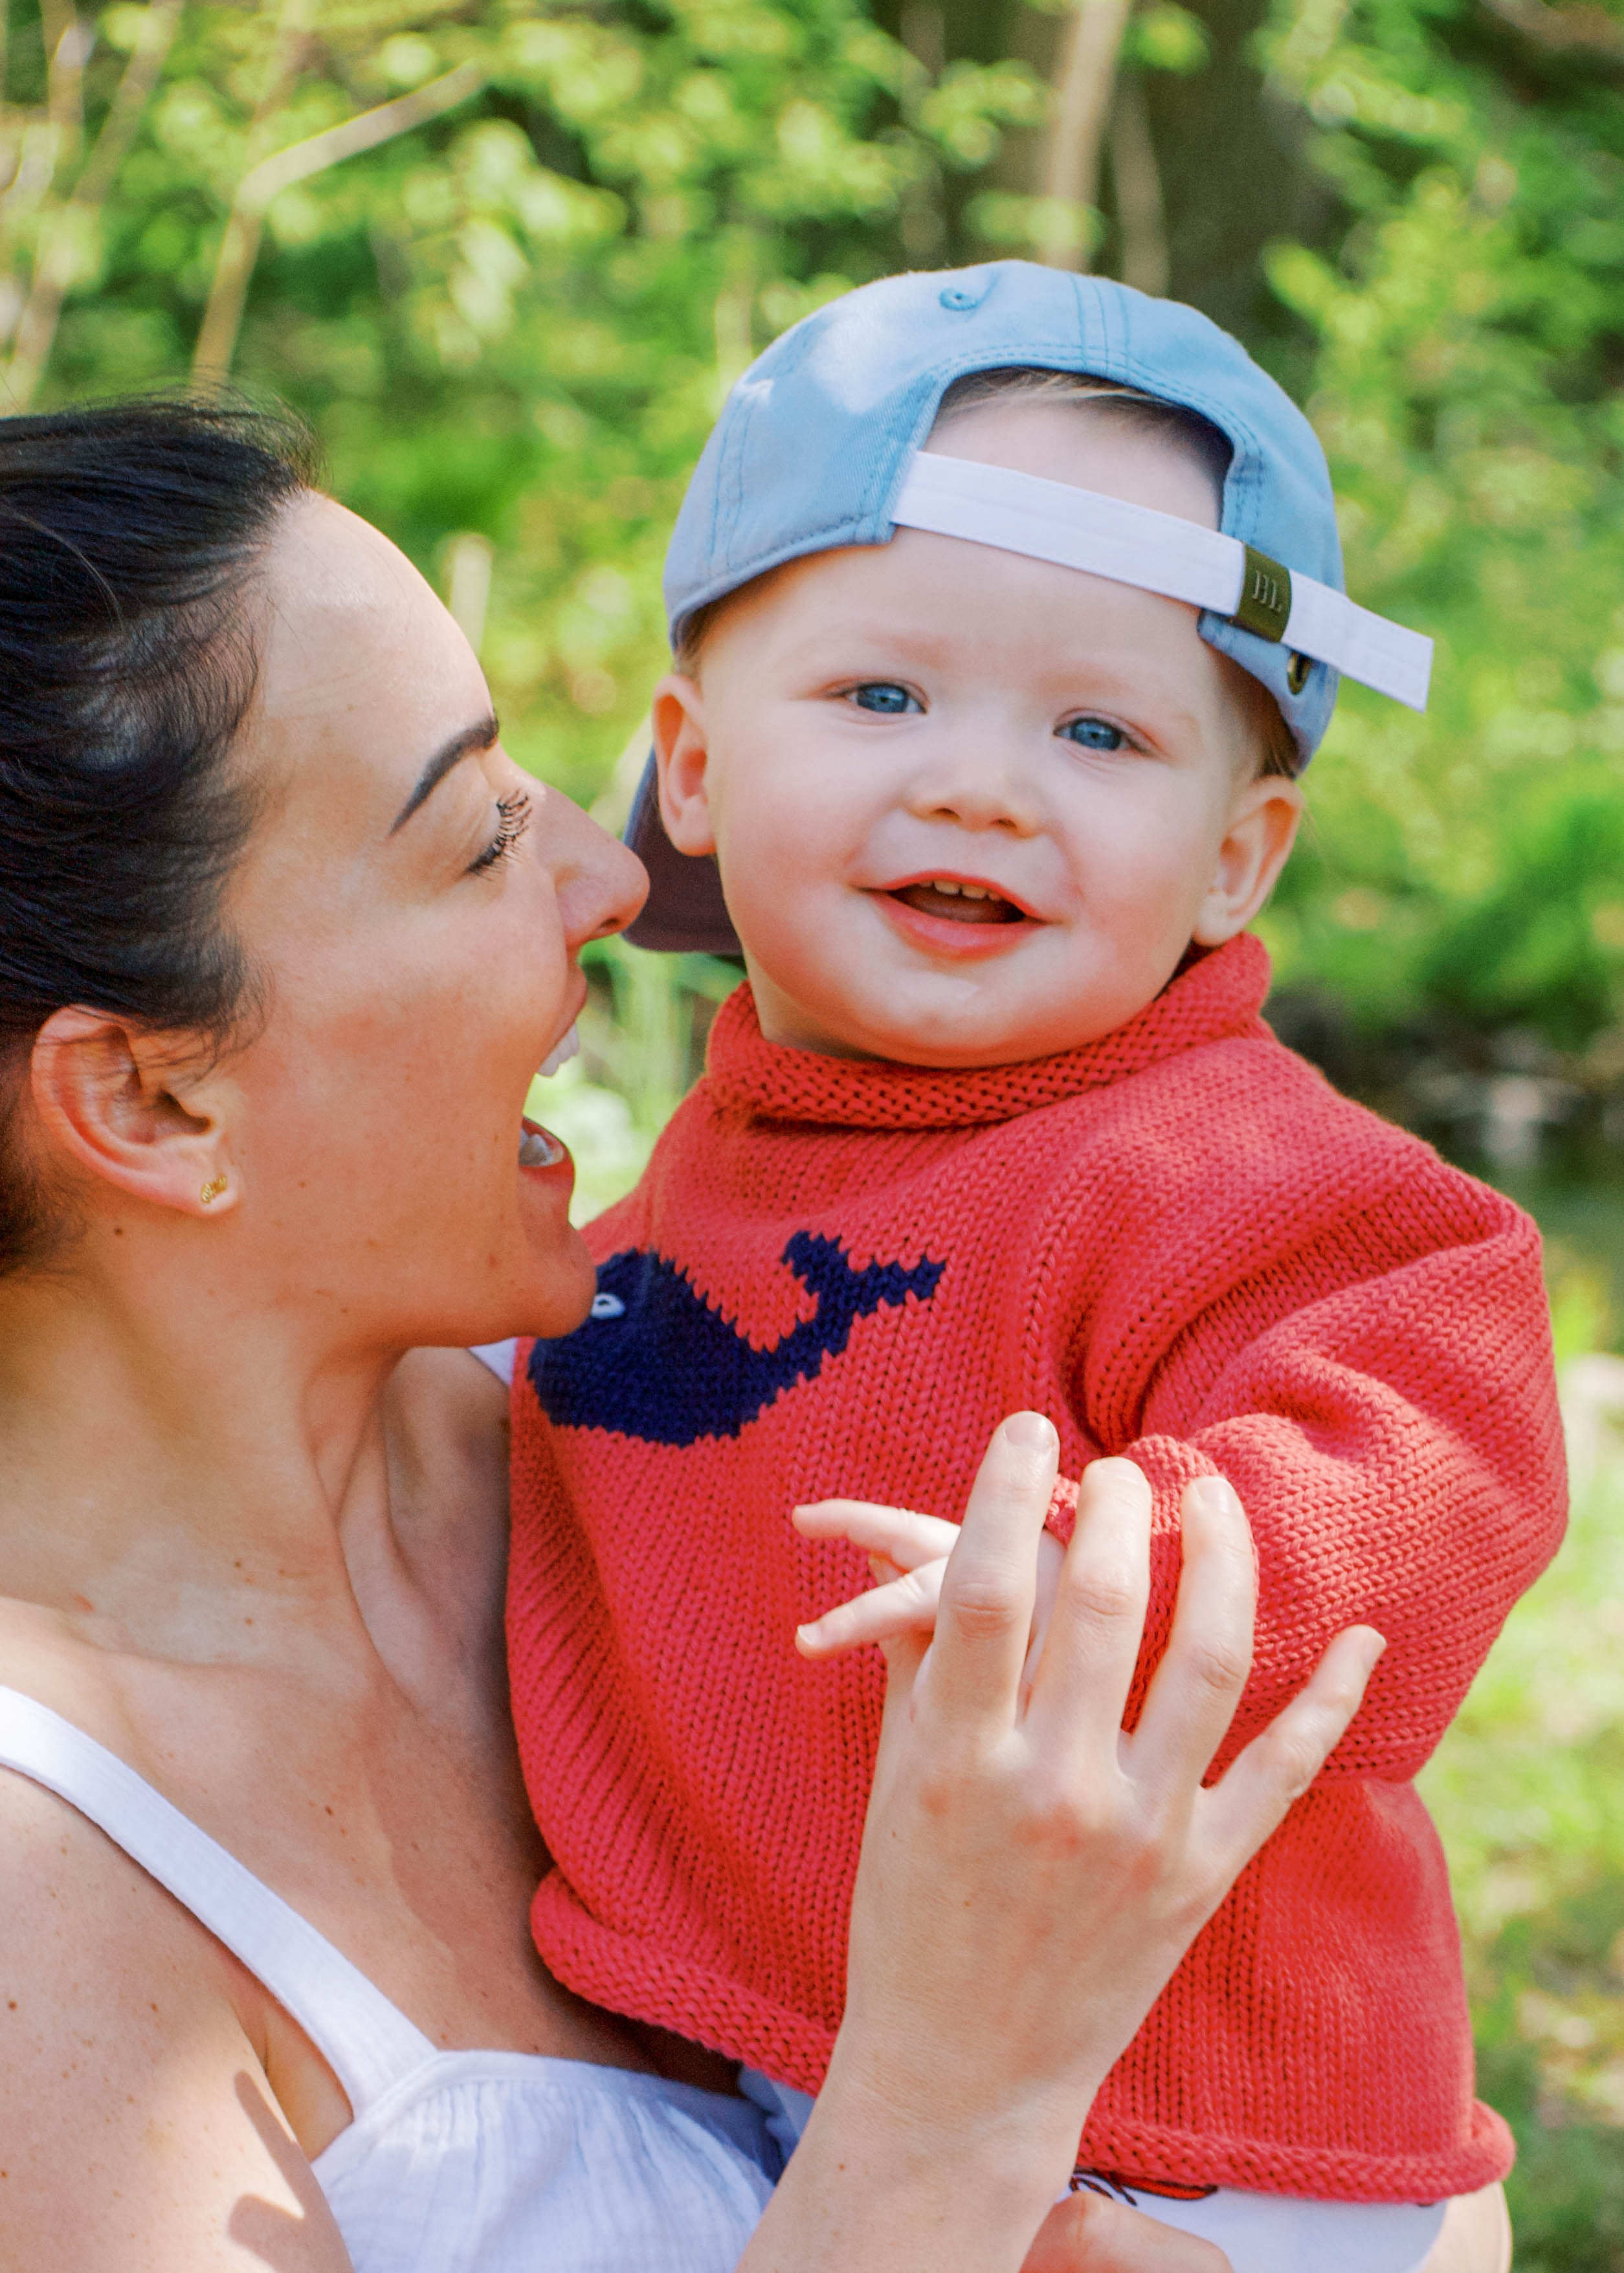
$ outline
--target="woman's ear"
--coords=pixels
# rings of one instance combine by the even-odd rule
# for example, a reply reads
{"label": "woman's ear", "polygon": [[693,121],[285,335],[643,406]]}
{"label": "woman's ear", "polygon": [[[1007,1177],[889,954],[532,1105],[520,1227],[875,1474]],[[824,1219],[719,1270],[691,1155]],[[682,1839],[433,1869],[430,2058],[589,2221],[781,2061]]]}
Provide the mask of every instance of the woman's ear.
{"label": "woman's ear", "polygon": [[715,852],[716,842],[708,799],[708,752],[703,691],[695,678],[673,672],[663,679],[655,688],[651,706],[651,721],[659,779],[661,812],[668,838],[679,851],[695,857]]}
{"label": "woman's ear", "polygon": [[225,1213],[235,1205],[239,1194],[224,1130],[212,1095],[213,1061],[173,1036],[152,1034],[110,1016],[75,1007],[53,1012],[34,1038],[30,1063],[31,1091],[42,1136],[79,1168],[139,1199],[193,1215]]}
{"label": "woman's ear", "polygon": [[1244,929],[1267,901],[1292,848],[1303,811],[1303,791],[1296,782],[1279,776],[1265,776],[1251,782],[1240,792],[1232,805],[1210,883],[1192,932],[1196,944],[1216,947]]}

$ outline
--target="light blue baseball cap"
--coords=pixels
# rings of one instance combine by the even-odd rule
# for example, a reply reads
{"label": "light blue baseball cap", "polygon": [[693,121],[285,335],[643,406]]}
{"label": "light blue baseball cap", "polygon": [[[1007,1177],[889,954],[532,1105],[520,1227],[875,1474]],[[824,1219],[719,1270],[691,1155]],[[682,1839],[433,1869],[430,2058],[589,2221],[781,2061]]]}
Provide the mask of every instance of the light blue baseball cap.
{"label": "light blue baseball cap", "polygon": [[[1347,602],[1333,492],[1323,450],[1304,416],[1236,340],[1195,310],[1098,277],[1005,259],[966,269],[891,276],[848,293],[792,326],[733,386],[685,494],[666,559],[664,590],[673,649],[695,612],[787,561],[825,550],[889,544],[898,525],[928,528],[1112,576],[1198,604],[1199,634],[1253,675],[1275,700],[1305,765],[1328,727],[1342,670],[1423,708],[1431,645]],[[1219,532],[1025,475],[921,452],[948,387],[970,373],[1023,366],[1093,377],[1199,414],[1229,443]],[[635,802],[626,837],[650,870],[650,897],[628,936],[650,949],[738,952],[713,860],[679,854],[665,835],[651,761]]]}

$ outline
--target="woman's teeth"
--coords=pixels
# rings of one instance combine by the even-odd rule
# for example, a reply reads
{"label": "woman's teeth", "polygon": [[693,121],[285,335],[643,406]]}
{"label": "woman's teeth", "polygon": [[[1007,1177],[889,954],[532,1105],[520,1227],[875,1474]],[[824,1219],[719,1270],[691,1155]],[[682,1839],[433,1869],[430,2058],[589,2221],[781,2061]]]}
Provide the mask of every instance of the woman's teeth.
{"label": "woman's teeth", "polygon": [[557,1164],[565,1158],[565,1147],[542,1129],[528,1127],[523,1129],[518,1153],[518,1163],[523,1167],[544,1167]]}
{"label": "woman's teeth", "polygon": [[538,1068],[538,1077],[546,1078],[555,1075],[564,1065],[579,1053],[580,1044],[577,1027],[573,1024]]}

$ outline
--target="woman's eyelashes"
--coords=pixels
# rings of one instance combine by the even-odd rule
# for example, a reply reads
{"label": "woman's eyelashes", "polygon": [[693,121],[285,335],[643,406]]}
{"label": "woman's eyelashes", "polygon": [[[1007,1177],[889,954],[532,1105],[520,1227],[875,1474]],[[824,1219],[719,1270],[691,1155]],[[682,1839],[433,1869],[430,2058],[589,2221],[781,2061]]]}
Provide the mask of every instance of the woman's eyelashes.
{"label": "woman's eyelashes", "polygon": [[923,706],[917,695],[900,683],[885,681],[867,681],[845,690],[846,699],[859,708],[876,715],[893,716],[922,712]]}
{"label": "woman's eyelashes", "polygon": [[474,874],[488,870],[511,852],[527,829],[530,816],[530,800],[528,791],[517,791],[496,800],[499,824],[496,833],[482,852],[470,866],[468,874]]}

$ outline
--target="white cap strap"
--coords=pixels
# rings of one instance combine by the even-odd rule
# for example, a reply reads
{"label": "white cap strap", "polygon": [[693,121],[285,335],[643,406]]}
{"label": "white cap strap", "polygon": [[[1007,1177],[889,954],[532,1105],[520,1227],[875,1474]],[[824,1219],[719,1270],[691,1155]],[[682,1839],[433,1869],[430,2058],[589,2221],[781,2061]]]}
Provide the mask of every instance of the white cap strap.
{"label": "white cap strap", "polygon": [[1359,607],[1334,588],[1290,570],[1235,538],[1151,508],[1005,468],[928,451],[915,454],[891,516],[895,524],[958,537],[1122,581],[1212,611],[1419,711],[1426,707],[1433,641]]}

